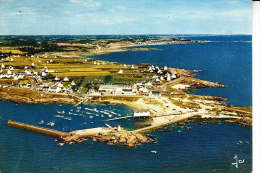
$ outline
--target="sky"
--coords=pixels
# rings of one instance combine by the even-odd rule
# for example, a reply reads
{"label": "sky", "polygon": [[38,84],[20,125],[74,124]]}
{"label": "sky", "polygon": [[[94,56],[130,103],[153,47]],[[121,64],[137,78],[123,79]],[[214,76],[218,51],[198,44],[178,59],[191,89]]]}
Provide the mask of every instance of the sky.
{"label": "sky", "polygon": [[251,0],[0,0],[0,35],[89,35],[130,34],[252,34],[251,21],[251,14],[252,4]]}

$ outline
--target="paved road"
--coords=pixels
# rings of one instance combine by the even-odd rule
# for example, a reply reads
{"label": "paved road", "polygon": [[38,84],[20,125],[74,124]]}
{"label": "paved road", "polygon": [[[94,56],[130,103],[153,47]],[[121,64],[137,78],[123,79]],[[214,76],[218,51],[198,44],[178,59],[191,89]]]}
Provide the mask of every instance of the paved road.
{"label": "paved road", "polygon": [[170,85],[177,83],[185,79],[184,77],[179,77],[181,78],[175,79],[175,80],[168,83],[163,84],[161,89],[160,92],[164,91],[167,86]]}

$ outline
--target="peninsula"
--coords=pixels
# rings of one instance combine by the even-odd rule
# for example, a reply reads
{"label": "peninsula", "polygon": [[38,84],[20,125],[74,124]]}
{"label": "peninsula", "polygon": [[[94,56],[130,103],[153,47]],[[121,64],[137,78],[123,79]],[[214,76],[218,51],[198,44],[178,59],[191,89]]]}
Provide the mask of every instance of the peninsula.
{"label": "peninsula", "polygon": [[[140,135],[144,132],[160,128],[170,124],[194,118],[202,118],[203,122],[210,119],[224,119],[231,122],[236,122],[242,125],[252,125],[252,107],[241,107],[225,104],[226,98],[210,96],[203,96],[191,94],[187,91],[209,87],[227,87],[222,84],[198,79],[194,73],[199,73],[199,70],[192,70],[180,69],[172,67],[159,67],[150,63],[142,64],[121,64],[114,62],[103,61],[92,58],[91,55],[105,54],[118,51],[160,51],[160,50],[148,48],[130,48],[134,46],[168,44],[203,44],[203,41],[195,41],[169,37],[150,36],[122,37],[53,37],[36,37],[31,36],[25,37],[20,37],[2,37],[0,41],[0,99],[21,103],[32,104],[44,103],[45,104],[56,103],[73,104],[77,105],[82,104],[123,104],[134,108],[140,110],[141,114],[149,114],[149,118],[152,120],[150,126],[131,132],[124,130],[120,131],[120,134],[110,130],[103,133],[103,131],[90,136],[95,140],[102,141],[109,141],[113,144],[126,144],[127,138],[120,138],[119,141],[111,142],[111,137],[120,136],[127,134],[131,137],[135,136],[135,142],[126,145],[133,146],[140,143],[153,141],[151,138]],[[80,141],[83,139],[78,139],[82,131],[77,133],[73,132],[65,137],[60,138],[64,141]],[[84,133],[82,138],[85,138]]]}

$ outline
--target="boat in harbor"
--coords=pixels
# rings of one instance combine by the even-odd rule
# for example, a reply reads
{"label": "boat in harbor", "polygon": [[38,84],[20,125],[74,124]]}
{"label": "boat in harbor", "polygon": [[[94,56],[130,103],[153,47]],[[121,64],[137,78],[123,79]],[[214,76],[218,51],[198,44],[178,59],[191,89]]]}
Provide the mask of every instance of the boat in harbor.
{"label": "boat in harbor", "polygon": [[64,118],[64,116],[60,115],[55,115],[55,117],[60,118]]}
{"label": "boat in harbor", "polygon": [[42,120],[38,123],[40,124],[44,124],[44,121]]}
{"label": "boat in harbor", "polygon": [[50,122],[46,124],[49,126],[54,126],[56,124],[54,122]]}
{"label": "boat in harbor", "polygon": [[62,119],[70,121],[73,119],[70,117],[65,117]]}

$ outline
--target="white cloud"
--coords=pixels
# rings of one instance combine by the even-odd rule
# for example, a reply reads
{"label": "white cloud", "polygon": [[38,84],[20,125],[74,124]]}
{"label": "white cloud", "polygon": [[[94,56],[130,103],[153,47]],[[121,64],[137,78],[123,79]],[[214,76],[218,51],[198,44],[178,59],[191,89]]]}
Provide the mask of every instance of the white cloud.
{"label": "white cloud", "polygon": [[88,7],[97,7],[101,6],[101,3],[97,2],[96,2],[93,0],[70,0],[71,3],[78,4]]}
{"label": "white cloud", "polygon": [[120,10],[125,10],[127,8],[123,6],[114,6],[115,9]]}

